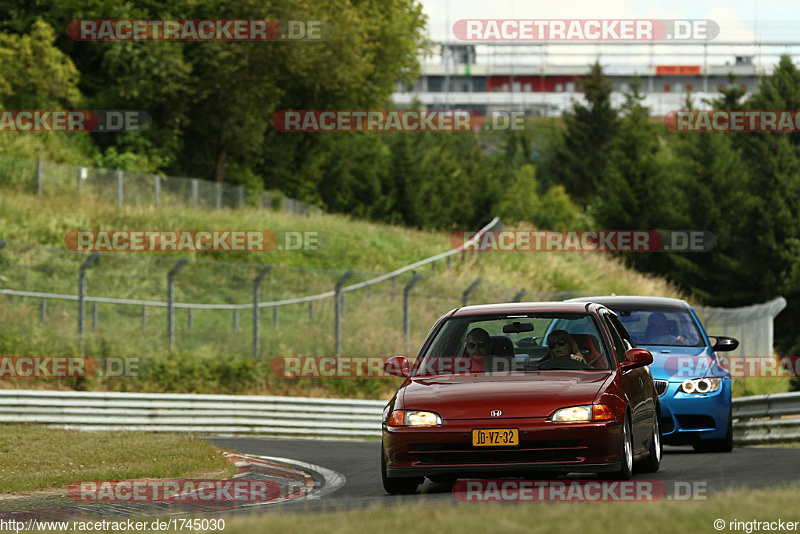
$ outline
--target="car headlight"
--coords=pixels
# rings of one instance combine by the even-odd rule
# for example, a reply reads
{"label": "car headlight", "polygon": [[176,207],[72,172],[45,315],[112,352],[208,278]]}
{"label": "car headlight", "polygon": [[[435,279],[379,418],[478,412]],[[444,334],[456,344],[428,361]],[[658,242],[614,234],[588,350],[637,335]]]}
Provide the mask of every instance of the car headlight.
{"label": "car headlight", "polygon": [[585,405],[569,407],[560,409],[554,412],[550,420],[554,423],[588,422],[597,421],[607,421],[617,419],[613,411],[609,406],[602,404],[595,404],[593,405]]}
{"label": "car headlight", "polygon": [[714,392],[720,389],[721,383],[721,378],[702,378],[700,379],[690,379],[684,380],[679,389],[683,392],[688,394],[692,394],[696,393],[701,394]]}
{"label": "car headlight", "polygon": [[387,426],[412,426],[417,427],[438,426],[442,424],[442,419],[437,413],[426,411],[394,410],[387,421]]}

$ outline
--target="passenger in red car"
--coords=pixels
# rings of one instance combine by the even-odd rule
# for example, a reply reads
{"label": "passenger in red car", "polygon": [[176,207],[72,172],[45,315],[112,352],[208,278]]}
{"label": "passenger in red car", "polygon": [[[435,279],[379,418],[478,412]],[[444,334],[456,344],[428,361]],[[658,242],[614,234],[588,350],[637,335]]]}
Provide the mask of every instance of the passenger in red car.
{"label": "passenger in red car", "polygon": [[563,330],[555,330],[547,337],[547,344],[549,351],[541,361],[551,360],[557,358],[568,357],[581,362],[586,363],[585,359],[581,353],[577,343],[567,331]]}

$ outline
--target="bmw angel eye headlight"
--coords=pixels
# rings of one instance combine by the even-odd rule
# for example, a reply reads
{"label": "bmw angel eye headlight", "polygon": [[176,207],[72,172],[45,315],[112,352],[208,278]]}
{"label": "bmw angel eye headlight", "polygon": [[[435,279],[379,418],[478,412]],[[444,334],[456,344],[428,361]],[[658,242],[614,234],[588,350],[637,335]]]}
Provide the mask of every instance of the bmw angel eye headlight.
{"label": "bmw angel eye headlight", "polygon": [[689,394],[702,394],[716,392],[721,386],[721,378],[702,378],[700,379],[690,379],[684,380],[679,389],[683,392]]}
{"label": "bmw angel eye headlight", "polygon": [[438,414],[426,411],[394,410],[387,421],[388,426],[412,426],[416,427],[437,426],[442,425],[442,419]]}

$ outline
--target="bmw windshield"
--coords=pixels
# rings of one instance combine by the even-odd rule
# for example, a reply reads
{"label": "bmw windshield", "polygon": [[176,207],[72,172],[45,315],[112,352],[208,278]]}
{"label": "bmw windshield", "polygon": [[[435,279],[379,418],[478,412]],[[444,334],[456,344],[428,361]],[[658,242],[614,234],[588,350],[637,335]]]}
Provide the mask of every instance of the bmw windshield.
{"label": "bmw windshield", "polygon": [[635,309],[615,309],[619,316],[620,321],[638,346],[644,345],[657,346],[684,346],[699,347],[704,345],[699,329],[694,319],[688,310],[671,308],[639,308]]}

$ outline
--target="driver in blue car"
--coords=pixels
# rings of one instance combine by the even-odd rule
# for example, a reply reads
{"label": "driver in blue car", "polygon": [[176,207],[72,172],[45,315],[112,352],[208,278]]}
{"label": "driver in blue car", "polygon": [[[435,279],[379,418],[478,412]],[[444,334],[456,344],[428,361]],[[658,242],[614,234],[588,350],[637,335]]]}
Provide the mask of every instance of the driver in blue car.
{"label": "driver in blue car", "polygon": [[681,333],[676,331],[677,325],[675,321],[669,321],[663,313],[656,312],[649,315],[647,328],[645,334],[647,338],[648,342],[656,344],[688,344],[687,339]]}

